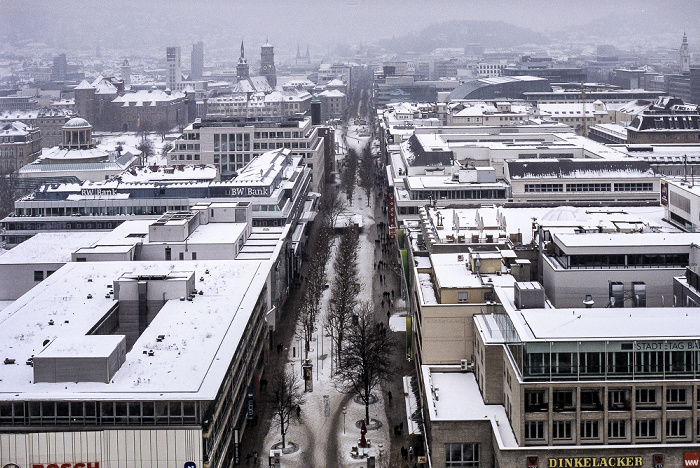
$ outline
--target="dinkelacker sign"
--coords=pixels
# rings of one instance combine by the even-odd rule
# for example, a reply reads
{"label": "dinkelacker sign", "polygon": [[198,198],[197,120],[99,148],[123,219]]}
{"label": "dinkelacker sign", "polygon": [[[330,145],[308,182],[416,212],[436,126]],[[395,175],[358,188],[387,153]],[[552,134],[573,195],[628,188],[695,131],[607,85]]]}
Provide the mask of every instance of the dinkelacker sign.
{"label": "dinkelacker sign", "polygon": [[643,466],[641,456],[614,456],[610,457],[584,457],[548,458],[548,468],[587,468],[610,467],[639,467]]}

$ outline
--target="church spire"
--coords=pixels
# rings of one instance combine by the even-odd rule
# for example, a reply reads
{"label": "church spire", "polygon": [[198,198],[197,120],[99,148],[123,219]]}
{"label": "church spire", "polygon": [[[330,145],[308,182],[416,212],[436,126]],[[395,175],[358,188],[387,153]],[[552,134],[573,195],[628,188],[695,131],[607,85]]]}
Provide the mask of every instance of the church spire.
{"label": "church spire", "polygon": [[244,56],[244,44],[242,39],[241,43],[240,52],[240,58],[242,59],[246,58]]}

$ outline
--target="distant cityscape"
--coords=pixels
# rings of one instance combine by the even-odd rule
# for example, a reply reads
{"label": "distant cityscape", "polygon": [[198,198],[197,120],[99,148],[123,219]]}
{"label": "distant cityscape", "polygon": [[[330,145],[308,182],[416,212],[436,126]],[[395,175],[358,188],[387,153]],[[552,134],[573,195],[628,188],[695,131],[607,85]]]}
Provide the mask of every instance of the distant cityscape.
{"label": "distant cityscape", "polygon": [[[363,42],[333,51],[321,44],[242,40],[225,46],[205,40],[158,44],[158,56],[98,46],[62,50],[7,33],[10,42],[0,48],[0,402],[0,467],[12,468],[206,467],[470,467],[474,468],[697,467],[700,460],[700,194],[694,175],[700,172],[700,39],[680,29],[673,49],[651,44],[647,50],[605,43],[551,50],[533,44],[508,46],[511,36],[438,44],[458,23],[445,23],[433,46],[424,35]],[[521,28],[523,41],[538,34]]]}

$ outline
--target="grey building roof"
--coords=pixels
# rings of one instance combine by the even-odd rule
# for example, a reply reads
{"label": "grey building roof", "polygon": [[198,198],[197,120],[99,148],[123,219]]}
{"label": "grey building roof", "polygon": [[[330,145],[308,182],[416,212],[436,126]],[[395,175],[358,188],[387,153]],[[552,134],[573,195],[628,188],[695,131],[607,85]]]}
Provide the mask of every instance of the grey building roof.
{"label": "grey building roof", "polygon": [[589,177],[656,177],[649,164],[644,161],[632,160],[570,159],[527,159],[527,160],[507,161],[508,171],[510,179],[543,178],[566,178]]}

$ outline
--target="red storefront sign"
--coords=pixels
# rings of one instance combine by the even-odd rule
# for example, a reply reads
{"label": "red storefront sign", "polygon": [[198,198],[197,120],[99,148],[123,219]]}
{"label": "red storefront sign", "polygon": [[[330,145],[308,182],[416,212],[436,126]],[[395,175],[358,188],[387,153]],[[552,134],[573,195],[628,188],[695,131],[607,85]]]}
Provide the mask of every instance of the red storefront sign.
{"label": "red storefront sign", "polygon": [[700,452],[684,452],[684,468],[697,468],[700,463]]}
{"label": "red storefront sign", "polygon": [[32,468],[99,468],[100,465],[99,462],[88,462],[86,463],[80,462],[75,464],[69,463],[50,463],[45,465],[36,463],[32,464]]}

